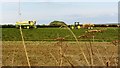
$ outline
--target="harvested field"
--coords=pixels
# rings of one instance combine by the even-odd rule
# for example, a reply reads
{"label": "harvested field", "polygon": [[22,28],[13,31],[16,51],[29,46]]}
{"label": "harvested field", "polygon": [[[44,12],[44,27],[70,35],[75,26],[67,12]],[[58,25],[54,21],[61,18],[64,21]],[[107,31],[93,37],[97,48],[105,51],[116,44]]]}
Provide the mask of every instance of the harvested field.
{"label": "harvested field", "polygon": [[[54,42],[36,41],[25,41],[26,46],[29,59],[31,66],[59,66],[61,62],[60,45],[61,43],[62,49],[62,54],[64,54],[64,57],[62,57],[62,66],[71,66],[70,63],[71,63],[75,66],[90,66],[88,65],[96,66],[106,66],[108,59],[109,61],[109,66],[117,66],[118,58],[118,46],[116,46],[109,42],[79,42],[78,44],[75,42]],[[2,62],[3,66],[26,66],[28,65],[27,62],[24,49],[21,41],[3,41],[2,44],[2,54],[3,54],[2,58]],[[78,49],[81,48],[83,51],[86,57],[89,64],[86,62],[82,52],[82,51]],[[91,61],[91,57],[92,55],[92,59]],[[92,61],[93,59],[93,63]],[[71,62],[68,62],[69,61]]]}

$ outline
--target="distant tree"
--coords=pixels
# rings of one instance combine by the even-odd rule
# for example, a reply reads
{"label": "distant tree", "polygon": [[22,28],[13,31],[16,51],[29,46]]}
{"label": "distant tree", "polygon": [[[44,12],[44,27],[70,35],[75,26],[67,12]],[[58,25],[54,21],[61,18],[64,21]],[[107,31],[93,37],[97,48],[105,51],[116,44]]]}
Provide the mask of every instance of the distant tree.
{"label": "distant tree", "polygon": [[44,24],[42,24],[42,26],[47,26]]}
{"label": "distant tree", "polygon": [[65,22],[61,21],[54,21],[49,24],[51,26],[62,26],[66,25]]}

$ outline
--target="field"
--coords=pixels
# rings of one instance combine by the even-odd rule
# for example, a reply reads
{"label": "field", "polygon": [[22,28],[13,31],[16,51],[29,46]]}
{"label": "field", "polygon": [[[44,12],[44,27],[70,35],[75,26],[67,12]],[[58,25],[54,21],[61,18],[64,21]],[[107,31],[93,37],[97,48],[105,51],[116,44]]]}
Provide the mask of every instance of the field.
{"label": "field", "polygon": [[[28,41],[27,43],[26,41],[27,50],[31,66],[59,66],[60,64],[60,59],[61,57],[59,51],[59,46],[55,44],[57,43],[55,42],[38,42]],[[112,45],[114,44],[108,43],[102,43],[98,42],[100,43],[92,43],[93,55],[92,54],[93,60],[93,66],[106,66],[107,64],[108,59],[110,62],[109,66],[116,66],[118,61],[118,60],[117,56],[118,57],[117,53],[118,55],[117,48],[118,50],[117,46]],[[28,65],[27,62],[24,49],[22,44],[22,42],[16,42],[6,41],[8,42],[3,42],[3,65],[6,66],[26,66]],[[65,66],[71,66],[70,64],[71,63],[75,66],[88,66],[88,65],[85,61],[84,57],[82,53],[79,49],[76,43],[74,42],[64,42],[63,45],[62,50],[65,56],[65,59],[63,56],[62,60],[63,58],[62,65]],[[87,59],[91,66],[90,51],[90,47],[89,43],[81,43],[83,42],[79,43],[79,45],[83,50]],[[14,57],[14,62],[12,62],[12,61]],[[70,63],[69,62],[67,61],[70,61]],[[15,54],[14,52],[15,50]],[[14,54],[16,55],[13,55]]]}
{"label": "field", "polygon": [[[64,28],[47,28],[29,29],[23,29],[23,34],[25,41],[26,48],[28,55],[29,61],[31,66],[117,66],[118,64],[118,46],[116,42],[113,43],[113,41],[118,39],[118,28],[114,28],[110,27],[106,28],[101,28],[99,27],[94,29],[104,30],[104,32],[87,33],[85,32],[89,30],[87,29],[79,29],[81,30],[73,29],[72,31],[75,35],[77,39],[77,41],[75,38],[73,34],[68,29]],[[6,28],[2,29],[2,55],[3,53],[2,62],[3,66],[28,66],[24,48],[21,38],[20,32],[19,29],[11,28]],[[87,37],[80,37],[84,35],[87,35]],[[94,39],[93,37],[94,35]],[[88,37],[89,36],[91,37]],[[58,39],[59,38],[61,39]]]}
{"label": "field", "polygon": [[[67,29],[65,28],[39,28],[37,29],[33,29],[27,30],[29,29],[23,29],[23,33],[25,41],[52,41],[57,38],[60,37],[62,37],[66,39],[64,40],[70,41],[74,41],[75,39],[71,32]],[[109,27],[107,28],[94,28],[96,29],[105,30],[105,32],[99,33],[94,33],[95,39],[97,41],[102,41],[100,42],[105,41],[107,42],[108,41],[117,40],[118,38],[118,28],[111,28],[113,27],[109,28]],[[2,29],[2,40],[5,41],[21,41],[21,37],[19,29],[13,28],[6,28]],[[79,38],[79,36],[86,34],[85,31],[89,30],[87,29],[82,29],[76,30],[78,29],[74,29],[72,30],[76,37],[80,39],[77,39],[81,41],[87,40],[89,39],[83,38]]]}

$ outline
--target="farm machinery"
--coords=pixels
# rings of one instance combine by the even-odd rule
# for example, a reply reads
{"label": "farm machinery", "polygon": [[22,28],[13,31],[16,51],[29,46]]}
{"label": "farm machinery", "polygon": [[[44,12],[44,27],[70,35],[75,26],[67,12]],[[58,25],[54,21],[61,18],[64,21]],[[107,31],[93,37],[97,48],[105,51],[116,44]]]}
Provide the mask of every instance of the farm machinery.
{"label": "farm machinery", "polygon": [[79,22],[75,22],[74,24],[75,25],[70,28],[74,29],[80,29],[81,28]]}
{"label": "farm machinery", "polygon": [[93,29],[94,25],[95,24],[83,24],[83,26],[81,27],[89,29]]}
{"label": "farm machinery", "polygon": [[79,22],[75,22],[73,26],[72,25],[71,29],[77,29],[84,28],[89,29],[93,29],[94,25],[95,24],[84,24],[80,25]]}
{"label": "farm machinery", "polygon": [[32,28],[36,28],[36,21],[25,21],[21,22],[16,22],[15,26],[17,27],[15,28],[20,28],[20,25],[22,29],[23,28],[29,29]]}
{"label": "farm machinery", "polygon": [[84,24],[80,25],[79,22],[75,22],[73,26],[72,25],[71,29],[77,29],[84,28],[89,29],[93,29],[94,25],[95,24]]}

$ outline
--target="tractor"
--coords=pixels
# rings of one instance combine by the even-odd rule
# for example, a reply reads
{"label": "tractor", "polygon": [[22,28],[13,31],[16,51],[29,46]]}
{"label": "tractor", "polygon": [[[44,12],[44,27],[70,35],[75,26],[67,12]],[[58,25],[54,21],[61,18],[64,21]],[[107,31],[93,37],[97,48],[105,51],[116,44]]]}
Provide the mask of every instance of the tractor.
{"label": "tractor", "polygon": [[81,28],[79,22],[75,22],[74,24],[75,25],[70,28],[74,29],[80,29]]}
{"label": "tractor", "polygon": [[21,28],[29,29],[32,28],[36,28],[36,21],[24,21],[22,22],[16,22],[15,26],[17,27],[15,28],[20,28],[21,25]]}

